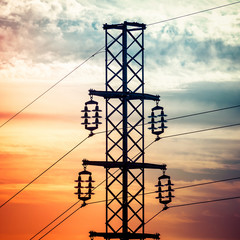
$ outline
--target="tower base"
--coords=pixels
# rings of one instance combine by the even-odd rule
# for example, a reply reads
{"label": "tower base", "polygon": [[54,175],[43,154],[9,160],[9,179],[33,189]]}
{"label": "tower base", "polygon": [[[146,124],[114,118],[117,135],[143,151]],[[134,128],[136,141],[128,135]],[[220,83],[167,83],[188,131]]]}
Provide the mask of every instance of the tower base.
{"label": "tower base", "polygon": [[136,233],[126,233],[128,234],[122,233],[98,233],[93,231],[89,231],[90,235],[89,235],[92,240],[95,237],[102,237],[106,239],[106,240],[113,239],[129,240],[130,239],[147,239],[145,238],[155,239],[159,240],[160,238],[160,234],[156,233],[158,234]]}

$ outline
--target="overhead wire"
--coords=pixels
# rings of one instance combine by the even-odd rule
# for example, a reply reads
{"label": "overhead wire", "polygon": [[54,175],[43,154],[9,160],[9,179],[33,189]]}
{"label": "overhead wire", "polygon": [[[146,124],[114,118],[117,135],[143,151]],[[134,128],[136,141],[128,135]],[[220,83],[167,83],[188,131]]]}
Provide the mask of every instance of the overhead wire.
{"label": "overhead wire", "polygon": [[[221,201],[230,200],[240,198],[240,196],[235,196],[237,197],[234,197],[219,199],[205,201],[190,203],[178,205],[168,206],[163,207],[163,209],[157,213],[155,215],[145,222],[145,225],[155,218],[158,215],[169,208],[179,207],[186,206],[201,204],[206,203]],[[181,187],[175,188],[173,189],[181,189],[183,188],[194,187],[209,184],[218,183],[220,182],[231,181],[240,179],[240,177],[234,177],[236,178],[231,178],[219,180],[197,184],[189,185]],[[67,216],[60,222],[51,229],[40,238],[38,239],[41,239],[47,235],[71,216],[83,207],[82,205],[79,207],[70,214]],[[90,202],[85,205],[84,206],[95,204],[98,203],[102,203],[106,201],[104,200],[98,200],[100,201]],[[54,220],[30,239],[31,240],[40,233],[53,223],[55,220]],[[144,195],[155,193],[156,192],[147,192],[149,193],[144,193]],[[57,217],[56,220],[59,219],[66,211],[65,212]],[[76,205],[79,201],[77,202],[69,208],[69,209]],[[105,181],[104,179],[103,183]],[[111,199],[108,200],[111,201]]]}
{"label": "overhead wire", "polygon": [[172,21],[178,19],[187,17],[202,13],[214,10],[221,8],[227,7],[232,5],[239,4],[240,2],[240,1],[236,1],[238,2],[235,2],[227,4],[214,7],[198,11],[183,15],[167,19],[160,21],[159,21],[152,23],[146,25],[148,26],[152,26],[158,24],[164,23],[170,21]]}
{"label": "overhead wire", "polygon": [[[46,229],[55,222],[66,213],[70,210],[82,200],[79,200],[77,201],[72,205],[68,208],[62,213],[53,220],[47,225],[43,228],[30,239],[31,240],[34,238]],[[97,186],[92,189],[92,191],[96,190],[97,188],[103,184],[106,180],[104,180],[97,185]],[[97,202],[92,202],[87,204],[87,205],[96,203],[101,202],[106,200],[101,200]],[[77,211],[82,207],[84,206],[82,204],[81,207],[78,208]],[[114,174],[119,170],[117,170],[112,174]],[[67,219],[69,217],[71,217],[69,216],[67,217],[65,218]],[[50,230],[49,233],[51,232]]]}
{"label": "overhead wire", "polygon": [[229,200],[238,199],[240,198],[240,196],[233,196],[235,197],[230,197],[226,198],[216,199],[204,201],[190,203],[177,205],[170,206],[169,208],[173,208],[186,206],[197,205],[207,203],[209,203],[223,201]]}
{"label": "overhead wire", "polygon": [[40,174],[27,184],[21,189],[6,201],[0,206],[0,208],[1,208],[13,199],[19,194],[23,191],[33,183],[45,173],[58,163],[69,154],[74,150],[80,145],[84,142],[89,138],[89,136],[85,138],[71,149],[60,158],[56,161],[50,166],[42,172]]}
{"label": "overhead wire", "polygon": [[[240,123],[236,124],[234,124],[222,126],[211,128],[198,130],[196,131],[188,132],[172,135],[167,136],[157,139],[159,138],[157,138],[145,147],[144,150],[145,150],[151,146],[154,143],[159,140],[163,138],[167,138],[179,136],[191,134],[196,133],[207,131],[209,131],[223,128],[232,127],[239,125],[240,125]],[[50,224],[49,224],[37,234],[37,235],[45,229],[54,222],[56,221],[54,219]],[[78,201],[72,205],[69,209],[69,210],[78,203],[80,201]],[[103,180],[95,189],[105,182],[105,180]],[[139,153],[132,158],[135,158],[141,153]],[[239,179],[237,178],[231,178],[233,179],[228,179],[230,180]],[[57,220],[59,218],[60,218],[60,216],[55,219]],[[66,213],[68,210],[67,210],[63,212]],[[117,170],[113,173],[115,173],[119,170]],[[201,185],[205,185],[203,184],[199,184],[199,186]],[[184,187],[179,187],[179,189],[182,188]],[[207,184],[211,184],[209,183],[204,183]],[[185,186],[188,187],[192,187],[190,186]],[[218,181],[221,182],[221,180]],[[66,220],[68,218],[67,216]],[[227,181],[229,180],[224,180]],[[146,193],[149,194],[151,193]],[[63,215],[62,213],[61,216]],[[216,182],[218,182],[217,180]]]}
{"label": "overhead wire", "polygon": [[[223,128],[232,127],[240,125],[240,123],[236,123],[238,124],[234,124],[222,126],[211,128],[203,129],[194,131],[171,135],[159,138],[159,139],[157,138],[146,146],[144,149],[145,150],[151,146],[154,143],[159,140],[163,138],[168,138],[173,137],[186,135],[196,133],[210,131],[219,129]],[[180,119],[178,118],[188,117],[196,115],[219,111],[237,107],[239,107],[240,105],[237,105],[233,106],[217,109],[212,110],[199,113],[185,115],[185,116],[176,117],[171,119],[171,120]],[[53,223],[74,206],[80,201],[75,202],[70,208],[64,211],[64,213],[59,216],[49,224],[36,234],[36,236],[44,230]],[[95,189],[105,182],[105,180],[103,180]],[[102,131],[100,132],[94,134],[97,134],[104,133],[107,131]],[[200,184],[198,185],[210,184],[210,181],[209,183]],[[139,153],[133,157],[134,158],[138,156],[139,154]],[[239,178],[231,178],[233,179],[228,179],[230,180],[237,179]],[[215,182],[220,182],[221,180],[217,181]],[[189,186],[184,186],[187,187],[191,187]],[[227,180],[226,180],[224,181],[229,181]],[[182,187],[181,187],[179,188],[184,188]],[[151,194],[149,193],[148,193],[146,194]],[[33,239],[35,237],[34,235]],[[116,172],[118,171],[117,169]]]}
{"label": "overhead wire", "polygon": [[[60,222],[52,228],[40,238],[38,239],[41,239],[51,232],[52,231],[66,220],[76,212],[83,207],[86,207],[84,206],[89,205],[97,203],[105,202],[105,200],[99,200],[99,201],[87,203],[88,204],[82,204],[81,206],[76,209],[66,217]],[[33,239],[42,232],[55,222],[66,213],[70,210],[82,200],[79,200],[76,202],[68,208],[62,213],[53,220],[47,225],[38,232],[32,237],[29,239],[31,240]],[[93,191],[105,182],[107,180],[104,180],[100,183],[95,187],[94,187],[92,191]],[[118,171],[117,169],[116,173]]]}
{"label": "overhead wire", "polygon": [[42,93],[28,104],[24,107],[21,109],[6,121],[2,124],[0,125],[0,129],[1,128],[12,120],[29,107],[39,99],[42,97],[56,86],[65,79],[79,68],[82,66],[92,58],[99,53],[101,53],[102,49],[106,48],[104,47],[106,46],[102,47],[97,51],[86,59],[80,64],[77,66],[63,77],[58,81]]}
{"label": "overhead wire", "polygon": [[[233,124],[221,126],[211,128],[203,129],[187,132],[185,132],[177,134],[169,135],[161,137],[156,137],[155,140],[154,140],[147,145],[144,149],[145,150],[151,146],[153,144],[161,139],[176,137],[181,136],[192,134],[204,132],[220,129],[232,127],[239,126],[240,124],[240,123],[237,123]],[[138,156],[138,155],[142,153],[140,152],[134,156],[134,158]]]}
{"label": "overhead wire", "polygon": [[[224,128],[231,127],[235,126],[240,125],[240,123],[236,124],[221,126],[212,128],[197,130],[198,131],[187,132],[179,134],[172,135],[166,136],[164,137],[166,138],[175,137],[177,136],[190,134],[207,131],[219,129]],[[174,189],[177,189],[186,188],[204,185],[209,184],[216,183],[224,181],[227,181],[240,179],[240,177],[235,177],[237,178],[232,178],[228,179],[220,180],[204,183],[191,185],[177,188]],[[150,147],[153,143],[159,140],[161,138],[157,139],[156,137],[156,139],[146,146],[144,149],[145,150]],[[45,229],[55,221],[54,219],[53,221],[40,231],[37,235]],[[107,180],[104,180],[93,189],[95,189],[105,182]],[[78,201],[72,205],[69,209],[69,210],[78,203],[80,201]],[[133,157],[133,159],[137,157],[140,153],[139,153]],[[150,192],[148,193],[144,193],[147,194],[151,194],[156,192]],[[63,214],[60,215],[60,216],[56,218],[56,220],[62,216]],[[119,169],[112,173],[115,174]],[[68,210],[67,210],[63,212],[66,213]],[[80,209],[79,207],[78,210]],[[67,216],[66,219],[68,218]],[[163,136],[162,138],[164,138]],[[55,230],[55,227],[54,228]]]}
{"label": "overhead wire", "polygon": [[[53,88],[81,66],[91,58],[93,57],[102,50],[105,46],[104,46],[95,53],[88,58],[82,63],[75,68],[61,79],[36,98],[31,102],[14,115],[0,126],[0,128],[2,127],[22,112],[40,98]],[[236,4],[240,3],[240,1],[228,4],[219,6],[213,8],[207,9],[200,11],[184,15],[169,19],[149,24],[147,24],[148,26],[157,24],[177,19],[189,16],[208,11]],[[0,208],[16,196],[36,180],[43,174],[56,164],[58,162],[69,153],[75,149],[79,144],[78,144],[71,150],[56,162],[52,165],[36,178],[28,184],[11,198],[2,205],[1,204]],[[230,127],[240,125],[240,124],[233,124],[231,125],[227,125],[219,127],[212,128],[206,129],[190,132],[178,134],[163,137],[160,139],[165,138],[173,137],[177,136],[189,134],[206,131],[214,130],[222,128]],[[211,111],[207,111],[207,112],[189,115],[187,116],[191,116],[203,114],[210,112]],[[151,146],[153,143],[152,141],[147,147]],[[184,116],[180,117],[179,118],[184,118],[182,117]],[[170,120],[174,120],[172,119],[167,119]],[[178,119],[177,118],[173,118],[176,119]],[[98,134],[100,133],[95,133]]]}
{"label": "overhead wire", "polygon": [[160,211],[154,215],[143,224],[145,225],[155,218],[157,216],[162,212],[165,210],[167,210],[169,207],[164,206],[161,211]]}
{"label": "overhead wire", "polygon": [[70,214],[56,225],[42,236],[39,238],[39,240],[43,238],[51,232],[56,228],[70,217],[76,212],[80,209],[86,205],[82,205],[76,209]]}
{"label": "overhead wire", "polygon": [[189,117],[201,115],[215,112],[226,110],[240,107],[240,105],[232,105],[234,106],[230,106],[222,108],[214,109],[206,111],[196,113],[184,115],[176,117],[168,118],[167,121],[175,120],[184,118]]}
{"label": "overhead wire", "polygon": [[42,232],[46,229],[61,217],[67,212],[71,209],[77,204],[81,201],[79,200],[76,202],[67,209],[57,217],[53,220],[47,225],[38,232],[32,237],[29,239],[31,240],[33,239]]}
{"label": "overhead wire", "polygon": [[[51,229],[47,232],[41,237],[40,236],[39,240],[44,238],[46,236],[51,232],[65,221],[75,213],[79,210],[85,206],[87,206],[83,204],[81,206],[76,209],[70,214],[61,221]],[[101,203],[106,201],[104,200],[99,200],[99,201],[88,203],[87,205],[92,204]],[[30,240],[33,239],[32,237]]]}
{"label": "overhead wire", "polygon": [[[188,188],[202,186],[212,184],[223,182],[230,181],[238,180],[240,179],[240,175],[239,177],[230,178],[226,179],[211,181],[201,183],[197,184],[187,185],[186,186],[174,187],[174,190],[178,190]],[[153,191],[145,193],[145,195],[153,194],[157,192],[156,191]]]}
{"label": "overhead wire", "polygon": [[[1,208],[14,198],[29,186],[54,166],[66,156],[70,153],[86,140],[90,135],[87,137],[75,146],[49,167],[40,174],[30,182],[26,185],[20,190],[0,206],[0,208]],[[216,127],[204,129],[188,132],[181,133],[167,136],[162,136],[164,137],[157,138],[146,146],[144,149],[145,150],[151,146],[152,144],[161,139],[174,137],[192,134],[195,133],[205,132],[208,131],[215,130],[219,129],[232,127],[240,125],[240,123],[236,123],[238,124],[234,124]],[[219,109],[215,110],[212,110],[200,113],[191,114],[183,116],[172,118],[172,120],[173,120],[185,117],[190,116],[208,113],[211,112],[219,111],[221,110]],[[224,110],[239,106],[240,106],[240,105],[235,105],[237,106],[233,106],[220,109]],[[107,131],[102,131],[100,132],[94,134],[97,134],[104,133]],[[133,158],[137,157],[140,153],[139,153],[133,157]]]}
{"label": "overhead wire", "polygon": [[181,186],[181,187],[174,188],[175,190],[188,188],[200,186],[212,184],[223,182],[236,180],[240,179],[240,177],[233,177],[235,178],[231,178],[219,180],[206,182],[202,183],[189,185],[185,186]]}
{"label": "overhead wire", "polygon": [[216,202],[223,201],[238,199],[240,199],[240,196],[233,196],[235,197],[230,197],[226,198],[216,199],[204,201],[190,203],[177,205],[169,206],[165,207],[157,213],[146,222],[145,225],[151,221],[156,217],[162,212],[165,210],[170,209],[168,208],[173,208],[180,207],[189,206],[203,204]]}
{"label": "overhead wire", "polygon": [[174,137],[186,135],[198,133],[210,131],[215,130],[226,128],[228,128],[238,126],[240,125],[240,123],[237,123],[233,124],[227,125],[215,127],[204,129],[197,130],[195,131],[185,132],[177,134],[170,135],[161,137],[159,139],[171,138]]}
{"label": "overhead wire", "polygon": [[[201,115],[217,112],[226,110],[235,108],[239,108],[240,106],[240,104],[236,105],[234,105],[222,108],[213,109],[211,110],[205,111],[189,114],[184,115],[175,117],[168,118],[165,120],[169,121],[176,120],[184,118],[196,116]],[[106,131],[102,131],[94,133],[95,135],[98,134],[106,133]],[[142,126],[142,124],[138,124],[137,127]],[[115,129],[112,129],[110,130],[107,131],[110,132],[114,130]],[[144,125],[149,125],[149,123],[144,123]],[[129,129],[132,126],[128,126]],[[119,128],[117,129],[121,129],[123,128]]]}
{"label": "overhead wire", "polygon": [[[89,137],[89,136],[87,137],[75,146],[70,150],[54,163],[40,174],[15,194],[0,206],[0,208],[7,204],[10,201],[34,182],[45,173],[60,161],[66,156],[70,153],[75,149]],[[212,128],[204,129],[188,132],[181,133],[167,136],[162,137],[158,139],[159,138],[157,138],[145,147],[144,150],[151,146],[152,144],[160,139],[169,138],[179,136],[188,135],[190,134],[204,132],[219,129],[225,128],[232,127],[240,125],[240,123],[236,123],[238,124],[234,124],[222,126]],[[140,154],[138,153],[137,155],[132,158],[134,158]],[[102,133],[106,131],[103,131],[99,133]],[[173,118],[176,119],[178,118]],[[227,109],[226,107],[225,109]],[[212,111],[214,111],[213,109]],[[197,114],[199,114],[198,112]],[[192,113],[191,115],[193,115]],[[183,117],[182,115],[181,117]]]}

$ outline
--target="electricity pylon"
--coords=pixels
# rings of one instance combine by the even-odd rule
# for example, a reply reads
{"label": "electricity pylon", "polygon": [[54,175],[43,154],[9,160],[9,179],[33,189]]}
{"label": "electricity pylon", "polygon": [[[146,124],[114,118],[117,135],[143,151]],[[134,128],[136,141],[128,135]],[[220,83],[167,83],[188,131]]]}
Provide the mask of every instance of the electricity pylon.
{"label": "electricity pylon", "polygon": [[[144,230],[144,169],[151,168],[166,170],[166,165],[151,164],[144,161],[144,100],[152,100],[158,103],[161,97],[144,93],[144,32],[146,25],[133,22],[125,22],[121,24],[104,25],[106,40],[106,86],[105,91],[89,90],[90,97],[97,96],[105,98],[106,102],[106,161],[91,161],[83,160],[83,164],[88,165],[103,166],[106,170],[106,230],[104,233],[90,232],[90,237],[102,237],[106,239],[111,239],[115,238],[124,240],[133,239],[144,239],[146,238],[159,239],[159,234],[147,234]],[[85,127],[90,130],[95,130],[98,125],[98,121],[94,122],[95,126],[91,128],[87,119],[88,115],[86,115],[85,122]]]}

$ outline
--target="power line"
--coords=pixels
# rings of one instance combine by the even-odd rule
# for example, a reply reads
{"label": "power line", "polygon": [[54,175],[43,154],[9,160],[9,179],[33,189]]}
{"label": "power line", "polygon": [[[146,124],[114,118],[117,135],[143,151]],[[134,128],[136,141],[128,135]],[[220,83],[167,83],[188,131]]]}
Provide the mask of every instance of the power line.
{"label": "power line", "polygon": [[[34,238],[47,228],[62,216],[71,209],[77,204],[81,201],[79,200],[76,202],[67,209],[61,214],[53,220],[47,225],[43,228],[36,234],[29,240],[32,240]],[[96,190],[99,186],[103,184],[106,180],[103,180],[103,181],[99,183],[96,187],[94,187],[92,191]],[[103,202],[105,202],[105,200],[101,200],[96,202],[91,202],[86,205],[93,204]],[[118,170],[117,170],[112,174],[114,175]],[[70,216],[68,216],[63,220],[65,220]],[[76,210],[78,210],[82,207],[80,207]],[[53,230],[53,228],[50,232],[49,230],[49,233]],[[55,228],[58,226],[53,227]]]}
{"label": "power line", "polygon": [[29,239],[32,240],[34,238],[47,228],[62,216],[71,209],[78,203],[81,201],[79,200],[76,202],[67,209],[61,214],[56,218],[53,220],[47,225],[43,228],[37,233],[32,237]]}
{"label": "power line", "polygon": [[[154,143],[160,140],[161,139],[176,137],[186,135],[198,133],[209,131],[220,129],[232,127],[239,126],[240,124],[240,123],[236,123],[236,124],[227,125],[216,127],[204,129],[193,131],[187,132],[176,134],[160,137],[159,136],[145,147],[144,150],[146,150],[148,148]],[[141,153],[139,153],[134,156],[135,157],[136,157]]]}
{"label": "power line", "polygon": [[47,93],[57,85],[65,79],[75,71],[82,66],[88,61],[92,58],[97,54],[101,52],[101,50],[105,48],[105,46],[101,48],[89,57],[76,67],[63,77],[49,88],[41,94],[28,104],[19,111],[16,113],[1,125],[0,124],[0,128],[1,128],[17,116],[30,106],[43,96]]}
{"label": "power line", "polygon": [[[146,146],[144,149],[144,150],[151,146],[153,143],[161,139],[166,138],[174,137],[179,136],[202,132],[214,130],[224,128],[231,127],[235,126],[240,125],[240,123],[235,124],[229,125],[228,125],[217,127],[212,128],[204,129],[188,132],[172,135],[162,137],[158,138],[157,138]],[[222,108],[215,109],[201,112],[190,114],[180,116],[167,119],[167,121],[175,120],[183,118],[189,117],[206,114],[221,111],[236,108],[240,107],[240,105],[235,105],[231,106]],[[106,133],[106,131],[101,131],[94,134],[99,134]],[[137,153],[133,158],[137,157],[140,153]],[[114,129],[107,131],[109,132],[113,130],[115,130]],[[148,123],[143,124],[145,125],[150,124]],[[139,124],[140,127],[142,124]]]}
{"label": "power line", "polygon": [[[195,113],[179,116],[166,119],[168,121],[176,120],[189,117],[200,115],[209,114],[207,113],[212,113],[225,110],[236,108],[239,108],[240,106],[240,105],[234,105],[230,106],[222,108],[214,109],[206,111]],[[96,132],[95,135],[98,134],[106,133],[106,131],[99,131],[101,132]],[[110,132],[114,130],[115,129],[112,129],[110,130],[107,131]],[[149,123],[145,123],[144,125],[149,125]],[[138,126],[142,126],[142,124],[138,124]],[[117,129],[121,129],[123,128],[119,128]],[[129,127],[130,129],[130,126]]]}
{"label": "power line", "polygon": [[222,182],[229,181],[237,180],[240,179],[240,177],[234,177],[236,178],[232,178],[220,180],[206,182],[204,183],[194,184],[186,186],[185,186],[174,188],[175,190],[187,188],[206,185]]}
{"label": "power line", "polygon": [[[189,185],[181,187],[175,188],[173,189],[180,189],[198,186],[209,184],[218,183],[220,182],[231,181],[235,180],[240,179],[240,177],[234,177],[236,178],[232,178],[219,180],[197,184]],[[201,202],[191,203],[179,205],[170,206],[172,207],[170,208],[176,207],[194,205],[204,203],[209,203],[215,201],[231,200],[232,199],[240,198],[240,197],[232,197],[234,198],[229,198],[219,199]],[[36,234],[29,240],[31,240],[40,233],[53,223],[55,221],[58,219],[69,210],[79,202],[78,200],[76,203],[66,210],[54,220],[40,231]],[[76,210],[66,217],[58,224],[46,233],[42,238],[48,234],[58,226],[66,220],[81,208],[83,207],[81,205],[80,207],[76,209]],[[161,210],[161,211],[156,214],[147,221],[146,220],[145,225],[153,219],[163,211],[171,207],[165,207]],[[105,200],[98,200],[100,201],[91,202],[86,205],[88,205],[105,202]],[[151,193],[156,193],[155,191],[153,192],[144,193],[144,195],[153,194]],[[95,189],[104,182],[106,181],[104,180],[96,187],[95,188]],[[111,201],[111,199],[108,200]]]}
{"label": "power line", "polygon": [[183,118],[195,116],[200,115],[211,113],[225,110],[236,108],[240,107],[240,105],[235,105],[231,106],[222,108],[215,109],[201,112],[190,114],[185,115],[176,117],[168,118],[167,121],[169,121]]}
{"label": "power line", "polygon": [[[161,139],[170,138],[180,136],[192,134],[204,132],[209,131],[220,129],[232,127],[239,126],[240,124],[240,123],[235,123],[237,124],[233,124],[221,126],[211,128],[203,129],[198,130],[194,131],[187,132],[176,134],[160,137],[159,136],[145,147],[144,150],[146,150],[148,148],[154,143],[160,140]],[[139,152],[138,154],[134,156],[134,158],[140,154]]]}
{"label": "power line", "polygon": [[186,132],[177,134],[170,135],[161,137],[160,139],[162,139],[174,137],[186,135],[198,133],[209,131],[220,129],[232,127],[239,126],[240,124],[240,123],[235,123],[237,124],[233,124],[221,126],[210,128],[197,130],[195,131]]}
{"label": "power line", "polygon": [[15,194],[1,205],[0,208],[1,208],[9,202],[19,194],[33,183],[45,173],[49,170],[59,162],[70,153],[74,150],[85,141],[90,137],[88,136],[76,145],[70,150],[66,153],[60,158],[56,161],[49,167],[46,169],[31,181]]}
{"label": "power line", "polygon": [[[222,182],[231,181],[237,180],[240,179],[240,175],[239,177],[230,178],[226,179],[212,181],[196,184],[195,184],[184,186],[174,188],[174,190],[178,190],[181,189],[194,187],[206,185],[218,183]],[[153,192],[148,192],[144,194],[146,195],[153,194],[157,192],[155,191],[151,191]]]}
{"label": "power line", "polygon": [[[225,128],[232,127],[240,125],[240,123],[236,123],[238,124],[234,124],[222,126],[194,131],[171,135],[160,138],[156,140],[156,139],[145,147],[144,150],[145,150],[158,140],[163,138],[167,138],[179,136],[196,133],[214,130]],[[227,181],[240,179],[240,177],[235,177],[237,178],[232,178],[220,180],[191,185],[175,188],[176,189],[188,188],[193,187],[210,184]],[[44,230],[68,211],[80,201],[75,202],[71,207],[66,210],[60,215],[45,227],[31,238],[30,240],[32,239]],[[83,207],[81,206],[78,208],[73,212],[56,225],[44,235],[39,239],[41,239],[51,232],[52,231],[71,216],[81,208]],[[216,201],[230,200],[231,199],[240,198],[240,197],[233,197],[235,198],[220,199],[202,202],[193,203],[181,205],[176,205],[171,207],[173,207],[186,206],[191,205],[211,202]],[[182,116],[174,118],[175,119],[196,115],[223,110],[233,108],[238,106],[240,105],[236,105],[236,106],[229,107],[215,110],[208,111],[200,113],[192,114],[184,116]],[[168,208],[163,208],[162,210],[155,215],[144,224],[146,224],[149,222],[159,214],[163,211],[167,209]],[[105,200],[100,200],[100,201],[88,203],[88,205],[98,203],[105,202]],[[104,180],[93,189],[95,189],[105,182],[105,180]],[[149,194],[156,193],[154,192],[148,192],[150,193],[145,193],[146,195]],[[106,132],[107,131],[102,131],[102,132],[95,133],[98,134]],[[138,153],[137,155],[132,158],[138,157]],[[117,169],[116,172],[118,171]]]}
{"label": "power line", "polygon": [[203,204],[216,202],[223,201],[231,200],[235,199],[239,199],[240,197],[240,196],[234,196],[236,197],[231,197],[227,198],[217,199],[205,201],[197,202],[190,203],[178,205],[175,205],[167,207],[164,210],[164,208],[148,220],[145,224],[145,225],[155,218],[157,216],[162,212],[167,209],[172,208],[180,207],[189,206]]}
{"label": "power line", "polygon": [[[144,150],[145,150],[149,147],[155,142],[163,138],[167,138],[179,136],[190,134],[207,131],[219,129],[224,128],[231,127],[235,126],[240,125],[240,123],[236,124],[228,125],[217,127],[211,128],[198,130],[196,131],[188,132],[172,135],[167,136],[157,139],[159,138],[157,138],[145,147]],[[179,189],[184,188],[198,186],[203,185],[220,182],[224,181],[228,181],[232,180],[239,179],[240,177],[236,177],[236,178],[227,179],[214,181],[212,182],[205,183],[192,185],[176,188],[174,189]],[[38,233],[37,233],[34,237],[44,230],[45,229],[55,221],[54,219],[53,221],[44,228]],[[68,210],[65,210],[64,213],[57,217],[56,220],[62,216],[62,215],[68,211]],[[103,180],[98,186],[93,189],[95,189],[105,182],[105,180]],[[80,201],[78,201],[72,205],[69,209],[70,210],[73,206],[77,204]],[[133,159],[137,157],[139,154],[139,153],[133,157]],[[148,193],[144,193],[147,194],[151,194],[155,192],[150,192]],[[105,132],[106,131],[101,131],[103,132],[98,132],[98,134]],[[119,170],[117,170],[112,174],[114,174]]]}
{"label": "power line", "polygon": [[[47,232],[40,238],[39,239],[39,240],[43,238],[51,232],[56,228],[70,217],[79,210],[85,206],[87,206],[82,204],[81,206],[76,209],[70,214],[61,221],[51,229]],[[101,200],[94,202],[88,204],[86,205],[98,203],[105,202],[105,200]],[[43,230],[47,228],[47,226],[43,229],[39,232],[39,233],[43,231]],[[37,233],[35,236],[30,239],[30,240],[34,238],[34,237],[38,235]],[[72,207],[77,203],[78,202],[76,202]],[[57,220],[60,216],[57,218],[56,218]],[[71,208],[70,206],[69,210]],[[53,223],[55,221],[54,219]],[[63,215],[62,213],[61,215]]]}
{"label": "power line", "polygon": [[240,1],[236,1],[238,2],[234,2],[229,4],[222,5],[207,9],[191,13],[175,17],[160,21],[148,24],[146,25],[149,26],[150,26],[166,22],[178,19],[187,17],[198,14],[203,13],[209,11],[215,10],[221,8],[233,5],[240,3]]}
{"label": "power line", "polygon": [[76,212],[80,209],[86,205],[81,205],[80,207],[75,210],[69,215],[61,221],[46,233],[40,238],[39,239],[39,240],[43,238],[47,235],[57,227],[70,217]]}
{"label": "power line", "polygon": [[170,207],[165,207],[167,206],[163,207],[163,209],[156,214],[143,224],[145,225],[155,218],[157,216],[162,212],[165,210],[166,210]]}
{"label": "power line", "polygon": [[174,205],[169,207],[169,208],[173,208],[180,207],[189,206],[201,204],[216,202],[229,200],[238,199],[240,198],[240,196],[234,196],[236,197],[232,197],[226,198],[218,199],[203,201],[190,203],[178,205]]}
{"label": "power line", "polygon": [[[20,193],[24,190],[30,185],[34,182],[46,172],[50,169],[75,149],[88,138],[89,138],[90,135],[87,137],[79,143],[69,151],[65,154],[48,168],[26,185],[9,199],[0,206],[0,208],[2,207],[14,198]],[[204,129],[188,132],[177,134],[166,136],[159,138],[157,138],[145,147],[144,150],[145,150],[149,147],[155,142],[161,139],[174,137],[179,136],[188,135],[190,134],[203,132],[215,130],[225,128],[232,127],[240,125],[240,123],[236,123],[238,124],[234,124],[222,126],[212,128]],[[133,157],[134,158],[138,156],[139,154],[139,153]]]}
{"label": "power line", "polygon": [[[37,177],[33,180],[17,193],[7,201],[5,203],[1,205],[1,207],[4,206],[4,205],[15,197],[26,188],[41,176],[47,171],[51,168],[58,162],[71,152],[89,137],[89,136],[82,141],[73,148],[61,158],[53,164],[47,169],[43,172]],[[177,136],[195,133],[206,131],[214,130],[222,128],[231,127],[235,126],[240,125],[240,123],[236,124],[228,125],[223,126],[206,129],[203,129],[195,131],[178,134],[162,137],[163,138],[175,137]],[[233,178],[229,179],[219,180],[211,182],[204,183],[192,185],[176,188],[177,189],[185,188],[190,187],[198,186],[203,185],[220,182],[224,181],[228,181],[232,180],[239,179],[240,177],[236,177],[238,178]],[[60,215],[56,218],[50,223],[31,238],[32,239],[44,230],[54,222],[62,216],[67,212],[74,206],[80,201],[78,201],[71,206],[71,207],[66,210]],[[147,145],[144,149],[145,150],[149,147],[155,142],[158,141],[155,139],[154,141]],[[95,189],[105,182],[105,180],[104,180],[93,189]],[[67,219],[68,218],[79,209],[81,208],[81,207],[65,218]],[[53,228],[50,232],[63,222],[62,220],[62,222]],[[148,192],[150,193],[146,193],[146,194],[150,194],[154,192]],[[138,153],[137,155],[132,158],[134,158],[138,156]],[[116,173],[118,171],[117,169]]]}

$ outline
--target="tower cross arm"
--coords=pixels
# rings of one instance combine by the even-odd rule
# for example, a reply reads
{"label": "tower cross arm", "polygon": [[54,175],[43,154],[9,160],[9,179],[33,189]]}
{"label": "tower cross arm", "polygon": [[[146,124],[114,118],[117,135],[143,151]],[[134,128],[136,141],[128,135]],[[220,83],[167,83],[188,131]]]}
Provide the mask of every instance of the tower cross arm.
{"label": "tower cross arm", "polygon": [[125,98],[129,100],[143,99],[148,100],[160,101],[160,96],[158,95],[146,94],[130,92],[123,92],[117,91],[119,92],[107,91],[99,91],[91,89],[89,91],[89,95],[91,96],[95,95],[96,96],[100,96],[106,98],[104,99],[117,98]]}
{"label": "tower cross arm", "polygon": [[138,169],[142,168],[147,169],[145,168],[152,169],[156,169],[165,170],[167,169],[166,164],[158,164],[144,163],[126,162],[128,163],[120,162],[115,162],[97,161],[90,161],[85,159],[83,160],[82,161],[83,165],[86,165],[101,166],[105,168],[125,168],[123,167],[130,169]]}

